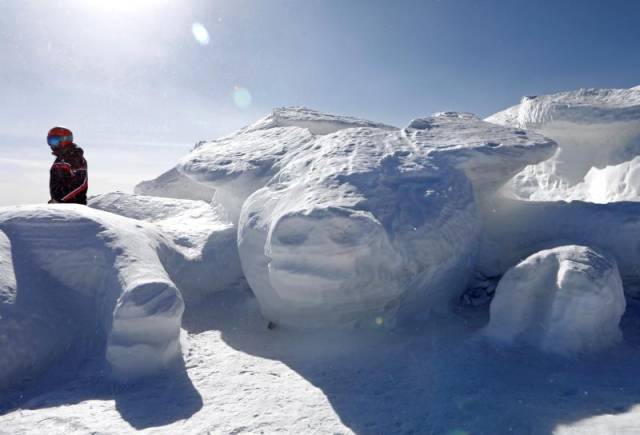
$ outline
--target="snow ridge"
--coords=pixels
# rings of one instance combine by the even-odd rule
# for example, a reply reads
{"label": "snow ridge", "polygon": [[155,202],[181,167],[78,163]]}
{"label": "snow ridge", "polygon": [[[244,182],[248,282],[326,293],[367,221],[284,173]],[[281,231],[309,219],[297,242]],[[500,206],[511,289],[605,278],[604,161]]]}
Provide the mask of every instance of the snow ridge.
{"label": "snow ridge", "polygon": [[505,196],[528,200],[580,200],[603,203],[618,201],[640,201],[636,187],[640,171],[636,157],[640,154],[640,88],[626,89],[584,89],[545,96],[525,97],[520,104],[488,117],[487,121],[503,125],[531,129],[555,140],[560,145],[556,155],[550,159],[537,165],[528,167],[518,174],[505,190]]}

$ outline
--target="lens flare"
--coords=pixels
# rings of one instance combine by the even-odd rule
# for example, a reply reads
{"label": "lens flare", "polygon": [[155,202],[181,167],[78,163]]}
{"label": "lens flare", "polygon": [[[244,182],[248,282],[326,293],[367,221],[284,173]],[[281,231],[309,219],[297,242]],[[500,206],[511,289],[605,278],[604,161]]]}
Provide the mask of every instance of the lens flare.
{"label": "lens flare", "polygon": [[196,22],[192,24],[192,34],[194,38],[199,44],[204,45],[208,45],[210,41],[210,36],[208,30],[200,23]]}
{"label": "lens flare", "polygon": [[247,108],[251,105],[252,101],[252,97],[250,93],[247,89],[242,87],[236,86],[233,90],[233,95],[232,93],[233,100],[237,107],[243,109]]}

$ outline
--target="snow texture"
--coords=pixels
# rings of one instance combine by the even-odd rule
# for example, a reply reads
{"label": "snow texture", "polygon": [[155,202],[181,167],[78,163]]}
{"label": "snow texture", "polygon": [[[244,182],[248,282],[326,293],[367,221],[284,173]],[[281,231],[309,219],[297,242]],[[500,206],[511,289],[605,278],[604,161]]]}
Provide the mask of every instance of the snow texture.
{"label": "snow texture", "polygon": [[576,201],[568,203],[562,201],[552,202],[538,202],[511,200],[500,200],[483,210],[484,233],[478,264],[478,272],[483,276],[489,277],[500,276],[523,259],[541,250],[572,244],[587,246],[609,254],[616,260],[625,286],[625,291],[631,295],[640,296],[640,205],[636,202],[626,202],[606,204],[596,204]]}
{"label": "snow texture", "polygon": [[[156,229],[174,242],[175,256],[164,264],[170,276],[180,290],[187,305],[195,304],[208,294],[240,285],[244,280],[237,249],[237,232],[235,226],[226,219],[220,207],[196,200],[173,199],[116,192],[92,197],[89,202],[90,207],[152,224]],[[170,191],[174,187],[170,185],[166,188]],[[161,190],[161,183],[156,185]]]}
{"label": "snow texture", "polygon": [[[183,303],[180,293],[165,271],[161,259],[168,251],[171,243],[153,229],[137,221],[77,205],[41,206],[7,207],[0,209],[0,229],[10,241],[14,272],[17,282],[15,304],[5,298],[1,306],[0,341],[0,383],[7,383],[35,373],[55,360],[82,332],[101,342],[115,377],[131,378],[155,373],[171,365],[181,357],[179,337]],[[1,256],[6,259],[6,239]]]}
{"label": "snow texture", "polygon": [[610,257],[583,246],[569,245],[539,252],[529,257],[508,271],[499,282],[494,299],[491,303],[490,323],[484,332],[489,338],[502,343],[524,343],[548,352],[567,354],[598,351],[619,342],[622,337],[618,326],[626,306],[621,280],[615,260]]}
{"label": "snow texture", "polygon": [[639,201],[638,188],[640,184],[640,161],[637,157],[640,153],[640,88],[629,89],[584,89],[544,96],[524,97],[520,104],[490,116],[487,121],[503,125],[531,129],[555,140],[560,146],[555,156],[547,161],[528,167],[515,177],[506,190],[507,195],[516,198],[531,200],[581,200],[600,203],[619,201]]}
{"label": "snow texture", "polygon": [[200,142],[190,154],[180,161],[178,166],[179,170],[190,177],[214,189],[216,201],[224,206],[231,217],[233,222],[237,222],[242,205],[247,197],[267,183],[291,156],[310,149],[316,136],[329,134],[347,128],[365,127],[385,129],[394,129],[394,127],[350,117],[326,114],[304,108],[276,108],[271,114],[231,135],[209,142]]}
{"label": "snow texture", "polygon": [[212,199],[214,194],[214,190],[200,183],[195,182],[181,173],[175,167],[157,177],[156,179],[142,182],[135,186],[134,191],[137,194],[142,195],[181,199],[199,200],[209,203]]}
{"label": "snow texture", "polygon": [[238,246],[245,276],[258,298],[265,316],[278,323],[300,326],[340,326],[357,322],[385,322],[392,319],[399,308],[409,316],[424,314],[434,307],[443,305],[463,289],[474,264],[480,231],[475,198],[494,191],[525,166],[549,158],[556,145],[542,136],[486,123],[467,113],[444,113],[415,120],[404,130],[361,120],[327,115],[305,109],[276,109],[271,115],[233,135],[199,146],[180,162],[179,169],[187,175],[216,189],[215,200],[220,201],[233,219],[238,218]]}

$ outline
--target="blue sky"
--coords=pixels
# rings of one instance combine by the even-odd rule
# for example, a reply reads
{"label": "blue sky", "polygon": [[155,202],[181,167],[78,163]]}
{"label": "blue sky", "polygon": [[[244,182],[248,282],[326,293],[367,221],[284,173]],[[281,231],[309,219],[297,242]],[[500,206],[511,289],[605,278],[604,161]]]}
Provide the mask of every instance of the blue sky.
{"label": "blue sky", "polygon": [[[123,0],[0,0],[0,92],[3,102],[0,124],[0,161],[6,168],[0,176],[0,204],[46,201],[46,168],[50,161],[44,138],[48,127],[61,123],[74,129],[78,143],[85,147],[93,173],[93,193],[116,188],[130,189],[136,180],[150,177],[173,164],[197,140],[216,137],[257,119],[275,106],[303,105],[325,111],[353,115],[402,126],[412,118],[444,110],[470,111],[485,116],[517,103],[522,95],[541,94],[584,87],[630,87],[640,84],[640,1],[427,0],[417,1],[335,0],[219,0],[203,1]],[[208,31],[208,44],[198,43],[191,30],[198,22]],[[233,100],[239,89],[245,99]],[[12,186],[24,186],[18,193]]]}

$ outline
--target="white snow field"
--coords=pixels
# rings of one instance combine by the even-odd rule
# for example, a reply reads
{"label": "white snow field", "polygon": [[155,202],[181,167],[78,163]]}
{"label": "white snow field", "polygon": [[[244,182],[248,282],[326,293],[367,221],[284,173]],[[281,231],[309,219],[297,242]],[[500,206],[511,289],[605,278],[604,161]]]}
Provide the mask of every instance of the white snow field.
{"label": "white snow field", "polygon": [[[640,233],[640,202],[605,203],[542,201],[521,192],[505,200],[504,184],[556,154],[556,142],[519,125],[500,126],[464,113],[447,112],[414,120],[405,129],[301,108],[277,109],[255,124],[212,142],[201,142],[170,171],[137,187],[136,194],[112,193],[91,198],[89,207],[48,205],[0,208],[0,380],[0,434],[162,433],[235,434],[625,434],[640,434],[640,378],[636,375],[640,349]],[[455,303],[473,272],[479,281],[501,281],[490,320],[489,306]],[[571,125],[633,123],[632,110],[588,110],[572,114]],[[545,343],[524,340],[540,331],[515,313],[528,313],[553,333]],[[632,91],[600,92],[617,96],[621,108],[634,106]],[[486,339],[486,326],[514,342],[507,347]],[[635,156],[618,150],[621,159],[608,161],[631,166]],[[567,187],[558,198],[567,199],[573,188]],[[528,280],[512,280],[525,269]],[[420,316],[420,322],[393,322]],[[621,299],[620,279],[628,300]],[[622,197],[605,194],[607,202]]]}
{"label": "white snow field", "polygon": [[539,252],[529,257],[505,273],[498,285],[490,308],[490,321],[485,332],[491,339],[507,343],[522,342],[550,352],[563,353],[594,352],[618,343],[622,337],[618,326],[626,306],[622,283],[615,260],[592,249],[580,246],[570,245]]}
{"label": "white snow field", "polygon": [[516,198],[534,200],[581,200],[600,203],[619,201],[636,201],[640,200],[640,90],[638,87],[629,89],[584,89],[544,96],[523,97],[520,104],[490,116],[485,120],[502,125],[529,129],[540,133],[555,140],[560,146],[554,157],[539,164],[530,166],[516,176],[506,189],[508,195]]}

